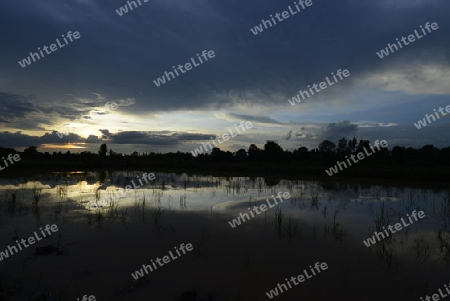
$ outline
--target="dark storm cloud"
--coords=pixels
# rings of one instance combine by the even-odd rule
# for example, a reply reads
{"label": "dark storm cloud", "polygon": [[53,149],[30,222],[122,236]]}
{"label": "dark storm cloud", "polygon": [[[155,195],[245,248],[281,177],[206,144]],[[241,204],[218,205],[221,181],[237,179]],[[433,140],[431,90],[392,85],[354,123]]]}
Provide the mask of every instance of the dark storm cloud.
{"label": "dark storm cloud", "polygon": [[47,133],[41,136],[37,136],[27,135],[20,132],[11,133],[11,132],[6,131],[1,133],[0,134],[0,146],[7,147],[27,147],[32,145],[36,146],[40,146],[43,144],[65,144],[69,142],[72,143],[77,143],[86,142],[86,140],[78,135],[73,133],[69,133],[61,138],[59,138],[55,131],[52,133]]}
{"label": "dark storm cloud", "polygon": [[316,124],[312,127],[308,127],[308,125],[301,126],[301,128],[289,130],[287,134],[285,135],[284,140],[289,140],[293,137],[300,142],[297,146],[304,146],[304,143],[319,143],[324,140],[328,140],[336,142],[343,137],[350,138],[358,135],[358,125],[350,123],[347,119],[343,121],[338,123],[331,123],[318,129]]}
{"label": "dark storm cloud", "polygon": [[292,136],[292,130],[293,132],[292,128],[286,135],[285,140],[289,140]]}
{"label": "dark storm cloud", "polygon": [[28,116],[24,118],[18,118],[10,121],[7,125],[8,126],[19,129],[24,130],[47,130],[45,127],[40,125],[46,125],[50,126],[52,123],[52,121],[45,117],[45,114],[39,114],[39,116]]}
{"label": "dark storm cloud", "polygon": [[52,133],[47,133],[41,136],[33,136],[24,134],[20,132],[12,133],[6,131],[0,134],[0,146],[15,147],[24,147],[32,145],[39,146],[43,144],[65,144],[69,142],[72,143],[91,143],[95,144],[109,142],[107,143],[120,144],[149,145],[162,146],[166,145],[171,146],[181,144],[184,142],[209,140],[215,134],[193,134],[189,133],[165,131],[151,132],[126,131],[115,134],[110,133],[109,130],[101,129],[102,137],[100,138],[94,135],[89,135],[88,138],[83,138],[76,134],[72,133],[61,133],[64,135],[60,139],[54,130]]}
{"label": "dark storm cloud", "polygon": [[95,143],[95,144],[99,143],[103,143],[103,141],[96,136],[94,135],[89,135],[87,139],[86,138],[86,143]]}
{"label": "dark storm cloud", "polygon": [[36,141],[36,137],[35,137],[28,135],[23,134],[20,132],[13,133],[7,132],[2,132],[4,133],[0,133],[0,145],[4,147],[19,147],[35,145]]}
{"label": "dark storm cloud", "polygon": [[60,139],[59,137],[56,133],[56,131],[51,132],[53,133],[47,133],[40,137],[35,140],[39,141],[41,145],[42,144],[46,143],[47,144],[57,144],[70,142],[73,143],[79,143],[84,142],[87,140],[74,133],[70,133],[64,134]]}
{"label": "dark storm cloud", "polygon": [[58,107],[43,103],[42,105],[33,95],[26,96],[24,95],[2,92],[0,92],[0,111],[4,117],[0,117],[0,124],[4,127],[15,128],[23,130],[46,130],[42,125],[52,125],[52,121],[48,117],[52,114],[58,114]]}
{"label": "dark storm cloud", "polygon": [[152,144],[161,145],[161,144],[165,145],[178,144],[177,140],[174,139],[169,136],[163,135],[154,134],[145,132],[131,131],[125,132],[120,132],[116,134],[112,135],[110,141],[115,144]]}
{"label": "dark storm cloud", "polygon": [[258,116],[242,114],[238,114],[230,113],[231,114],[227,114],[231,117],[241,121],[252,121],[260,123],[271,124],[282,124],[282,123],[271,118],[266,116]]}
{"label": "dark storm cloud", "polygon": [[[24,130],[47,130],[53,125],[54,121],[52,117],[60,117],[65,118],[69,121],[73,121],[77,120],[84,121],[89,121],[93,119],[91,115],[107,115],[110,112],[89,109],[104,104],[100,101],[93,101],[86,104],[85,99],[69,97],[71,103],[61,102],[49,102],[39,101],[35,96],[31,95],[27,96],[19,94],[0,92],[0,110],[4,117],[0,117],[0,122],[6,127]],[[85,113],[91,114],[86,116]]]}
{"label": "dark storm cloud", "polygon": [[[338,69],[350,69],[351,77],[330,89],[323,91],[322,95],[343,93],[353,84],[353,80],[380,68],[392,68],[403,60],[406,64],[411,57],[423,63],[432,62],[448,65],[449,55],[447,51],[449,43],[444,30],[450,23],[446,15],[450,8],[449,1],[400,1],[394,6],[388,1],[314,1],[312,6],[255,36],[249,30],[273,13],[285,11],[292,1],[261,3],[255,0],[244,2],[233,0],[224,2],[219,0],[155,1],[146,3],[121,17],[114,11],[127,3],[121,0],[107,1],[29,1],[19,3],[3,3],[4,8],[0,10],[0,32],[8,48],[0,60],[15,88],[33,83],[39,100],[75,90],[81,93],[97,92],[108,97],[133,98],[139,100],[137,114],[144,114],[148,111],[191,109],[227,105],[226,101],[217,102],[215,96],[235,91],[256,91],[263,90],[290,96],[307,85],[318,82]],[[409,34],[427,21],[438,22],[440,29],[381,61],[375,53],[398,37]],[[22,69],[17,62],[39,46],[47,45],[69,30],[81,32],[80,39]],[[185,63],[204,49],[215,51],[216,57],[157,88],[152,81],[171,70],[172,66]],[[267,99],[255,97],[254,99],[241,99],[240,102],[267,103]],[[281,98],[272,100],[274,104],[287,101]],[[13,36],[8,28],[15,28]]]}
{"label": "dark storm cloud", "polygon": [[349,120],[345,120],[339,123],[332,123],[328,124],[325,128],[322,128],[322,139],[320,140],[328,139],[326,140],[336,141],[342,138],[343,137],[347,137],[345,138],[356,136],[358,130],[358,126],[355,124],[351,124]]}
{"label": "dark storm cloud", "polygon": [[112,134],[108,131],[110,130],[105,129],[101,129],[99,130],[102,134],[102,139],[110,139],[111,135]]}
{"label": "dark storm cloud", "polygon": [[40,112],[33,102],[34,98],[32,95],[27,97],[22,95],[0,92],[0,110],[4,116],[9,118],[4,120],[7,124],[9,119],[21,118],[25,117],[27,114]]}
{"label": "dark storm cloud", "polygon": [[183,141],[194,141],[209,140],[212,136],[216,136],[213,134],[200,134],[182,133],[176,133],[172,135],[172,137],[176,137],[178,140]]}
{"label": "dark storm cloud", "polygon": [[129,131],[125,132],[120,132],[116,134],[112,134],[110,139],[111,143],[118,144],[134,144],[157,145],[161,146],[164,145],[175,145],[179,144],[184,141],[209,140],[212,135],[199,134],[181,133],[170,132],[166,131],[162,132],[148,132]]}

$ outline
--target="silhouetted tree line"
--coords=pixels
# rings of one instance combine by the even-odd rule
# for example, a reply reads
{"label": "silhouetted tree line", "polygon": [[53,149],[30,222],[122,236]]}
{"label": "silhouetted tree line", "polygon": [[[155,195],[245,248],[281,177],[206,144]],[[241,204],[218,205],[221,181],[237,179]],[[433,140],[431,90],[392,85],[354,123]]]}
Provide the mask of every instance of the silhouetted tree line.
{"label": "silhouetted tree line", "polygon": [[[247,150],[241,148],[235,152],[223,151],[214,147],[210,153],[200,154],[195,157],[189,152],[181,152],[157,153],[153,152],[143,153],[119,154],[108,148],[106,144],[102,144],[99,148],[98,154],[87,151],[79,153],[63,152],[44,153],[39,152],[36,146],[32,146],[20,152],[13,149],[0,147],[0,156],[6,156],[10,153],[19,153],[21,157],[20,164],[15,164],[13,168],[51,168],[55,169],[76,168],[167,168],[192,168],[213,169],[232,171],[244,171],[258,166],[267,170],[274,169],[291,169],[310,171],[317,174],[324,175],[324,169],[334,165],[338,161],[344,161],[344,157],[370,148],[370,140],[361,140],[341,138],[337,144],[329,140],[325,140],[320,143],[318,148],[310,150],[304,146],[292,151],[284,150],[276,141],[267,141],[261,150],[255,144],[251,144]],[[413,170],[419,170],[450,167],[450,147],[439,149],[431,145],[426,145],[418,149],[395,146],[390,150],[383,148],[339,174],[347,172],[351,173],[362,169],[371,170],[378,170],[383,169],[385,173],[394,170],[407,172],[409,167]]]}

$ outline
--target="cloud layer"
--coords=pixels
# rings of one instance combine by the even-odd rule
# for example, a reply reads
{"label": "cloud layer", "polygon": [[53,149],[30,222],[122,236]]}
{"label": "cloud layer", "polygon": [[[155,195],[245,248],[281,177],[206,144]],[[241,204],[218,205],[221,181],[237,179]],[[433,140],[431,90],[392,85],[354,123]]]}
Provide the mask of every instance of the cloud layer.
{"label": "cloud layer", "polygon": [[[239,120],[252,121],[255,129],[222,146],[232,150],[234,145],[262,144],[267,140],[277,140],[286,148],[296,148],[302,143],[314,148],[322,139],[337,139],[341,136],[360,136],[361,140],[373,136],[389,136],[405,145],[416,145],[429,142],[439,145],[450,145],[444,119],[419,132],[412,124],[436,108],[450,104],[448,83],[450,79],[448,1],[438,0],[394,1],[314,1],[311,7],[255,35],[249,30],[276,13],[281,13],[294,5],[292,1],[277,2],[198,0],[162,0],[150,1],[120,17],[116,12],[126,1],[75,0],[67,1],[47,0],[0,3],[0,32],[4,46],[0,51],[0,108],[3,114],[0,118],[1,142],[16,147],[26,147],[33,143],[65,146],[68,141],[72,143],[88,143],[84,146],[94,151],[103,140],[118,146],[127,144],[131,148],[152,148],[165,151],[188,150],[197,141],[209,140],[210,135],[224,133]],[[437,22],[440,29],[382,59],[375,54],[397,38],[408,35],[427,22]],[[214,50],[215,58],[157,88],[152,81],[179,64],[184,64],[204,50]],[[314,83],[318,84],[338,69],[349,69],[351,76],[292,107],[287,100]],[[17,63],[45,45],[49,45],[68,31],[80,31],[80,39],[24,68]],[[51,132],[56,130],[73,134],[61,139]],[[116,110],[105,109],[105,103],[113,101],[119,105]],[[434,132],[427,138],[421,136],[430,129]]]}

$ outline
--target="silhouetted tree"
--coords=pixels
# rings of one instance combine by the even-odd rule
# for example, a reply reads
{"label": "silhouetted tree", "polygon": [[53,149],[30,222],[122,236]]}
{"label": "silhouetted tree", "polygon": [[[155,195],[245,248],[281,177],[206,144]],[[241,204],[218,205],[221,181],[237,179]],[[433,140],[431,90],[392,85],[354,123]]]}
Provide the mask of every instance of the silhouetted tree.
{"label": "silhouetted tree", "polygon": [[404,162],[405,161],[404,159],[405,149],[404,147],[396,146],[392,149],[392,158],[393,158],[395,162],[400,164]]}
{"label": "silhouetted tree", "polygon": [[101,157],[106,157],[107,151],[107,146],[106,144],[102,144],[100,147],[98,152]]}
{"label": "silhouetted tree", "polygon": [[354,136],[352,140],[351,138],[348,142],[348,148],[350,152],[354,152],[356,150],[357,142],[356,138]]}
{"label": "silhouetted tree", "polygon": [[283,153],[283,149],[274,141],[267,141],[265,145],[264,146],[264,153],[266,160],[274,162],[278,162],[281,158]]}
{"label": "silhouetted tree", "polygon": [[334,142],[327,140],[323,140],[319,145],[319,151],[325,153],[329,153],[334,152],[335,148],[336,148],[336,144]]}
{"label": "silhouetted tree", "polygon": [[342,138],[338,141],[338,152],[345,152],[349,149],[347,141],[348,140],[344,137]]}
{"label": "silhouetted tree", "polygon": [[238,162],[244,162],[247,158],[247,153],[245,149],[240,149],[235,153],[235,157]]}
{"label": "silhouetted tree", "polygon": [[260,150],[255,144],[251,144],[249,147],[248,152],[248,159],[251,161],[255,161],[260,159]]}
{"label": "silhouetted tree", "polygon": [[35,159],[38,155],[37,147],[35,146],[31,146],[27,148],[23,151],[23,157],[32,159],[31,158]]}
{"label": "silhouetted tree", "polygon": [[301,147],[293,151],[293,155],[296,160],[298,161],[302,161],[306,158],[308,157],[308,148],[304,147]]}
{"label": "silhouetted tree", "polygon": [[11,148],[6,148],[0,147],[0,156],[6,156],[10,154],[14,154],[18,152],[15,149]]}
{"label": "silhouetted tree", "polygon": [[31,155],[37,154],[37,147],[35,146],[31,146],[29,147],[24,150],[24,154]]}
{"label": "silhouetted tree", "polygon": [[211,156],[214,161],[221,161],[224,157],[224,152],[219,149],[221,148],[216,147],[212,149]]}
{"label": "silhouetted tree", "polygon": [[438,157],[439,157],[439,149],[438,149],[432,145],[426,145],[424,146],[418,150],[418,153],[421,158],[422,161],[430,163],[435,162],[436,162]]}
{"label": "silhouetted tree", "polygon": [[301,154],[307,154],[308,152],[308,148],[306,147],[300,147],[299,149],[298,147],[298,152]]}
{"label": "silhouetted tree", "polygon": [[357,150],[358,152],[363,151],[363,148],[365,148],[368,152],[372,152],[370,148],[370,141],[368,140],[360,140],[359,144],[358,145]]}
{"label": "silhouetted tree", "polygon": [[233,153],[229,151],[223,152],[223,156],[222,154],[223,157],[222,157],[224,161],[229,162],[231,162],[233,159]]}
{"label": "silhouetted tree", "polygon": [[450,165],[450,147],[444,147],[446,148],[442,148],[440,152],[441,157],[440,159],[441,163],[446,165]]}

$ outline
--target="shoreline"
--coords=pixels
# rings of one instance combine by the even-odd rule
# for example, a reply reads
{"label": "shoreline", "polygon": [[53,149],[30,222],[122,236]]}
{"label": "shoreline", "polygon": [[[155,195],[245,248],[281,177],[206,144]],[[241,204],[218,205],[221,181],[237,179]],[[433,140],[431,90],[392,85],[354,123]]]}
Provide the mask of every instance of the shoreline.
{"label": "shoreline", "polygon": [[328,183],[349,182],[356,182],[365,185],[376,183],[383,185],[438,187],[444,188],[448,186],[447,180],[449,173],[447,167],[443,166],[438,167],[430,166],[417,167],[411,166],[394,166],[386,167],[380,166],[376,167],[370,166],[355,166],[351,169],[347,169],[331,177],[324,174],[324,169],[330,166],[325,164],[290,166],[277,165],[271,164],[266,165],[248,164],[222,164],[213,162],[195,163],[186,162],[182,165],[172,163],[168,164],[153,162],[125,162],[111,166],[104,164],[78,164],[81,162],[69,162],[63,166],[62,164],[48,165],[44,162],[34,161],[22,158],[21,163],[10,167],[7,172],[0,173],[0,177],[9,179],[13,177],[24,178],[38,174],[53,172],[71,173],[76,172],[128,171],[152,169],[154,173],[159,172],[182,174],[181,173],[202,175],[264,177],[274,181],[279,179],[314,181],[320,181]]}

